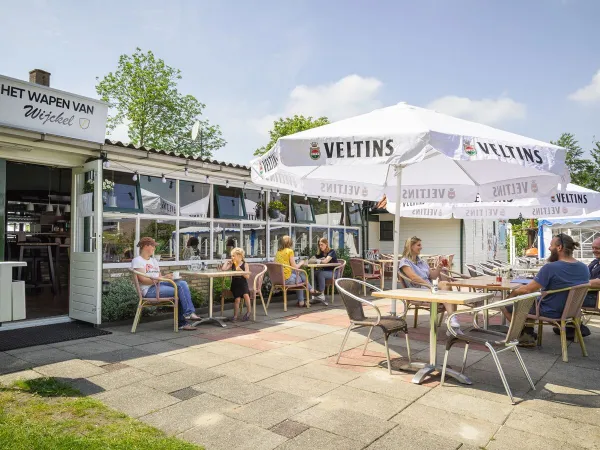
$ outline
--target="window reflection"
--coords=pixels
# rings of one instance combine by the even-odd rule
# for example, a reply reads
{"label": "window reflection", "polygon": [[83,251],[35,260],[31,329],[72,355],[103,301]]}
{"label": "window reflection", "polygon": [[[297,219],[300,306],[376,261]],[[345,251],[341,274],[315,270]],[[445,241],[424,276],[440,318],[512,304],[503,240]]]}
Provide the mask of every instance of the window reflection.
{"label": "window reflection", "polygon": [[280,240],[283,236],[288,235],[290,231],[288,226],[276,225],[270,225],[270,257],[274,257],[278,249]]}
{"label": "window reflection", "polygon": [[266,225],[252,224],[246,223],[243,227],[243,247],[247,258],[264,258],[266,255]]}
{"label": "window reflection", "polygon": [[107,219],[103,220],[103,262],[108,263],[130,262],[135,255],[135,237],[136,219]]}
{"label": "window reflection", "polygon": [[176,215],[176,190],[175,186],[176,180],[168,179],[163,184],[161,177],[140,176],[140,185],[143,204],[143,211],[145,214],[166,215]]}
{"label": "window reflection", "polygon": [[180,245],[179,250],[180,256],[180,260],[186,261],[191,259],[193,257],[199,257],[202,259],[210,259],[210,222],[194,221],[181,221],[179,233],[180,237]]}
{"label": "window reflection", "polygon": [[241,243],[241,232],[240,223],[230,222],[231,223],[221,222],[215,222],[213,227],[214,251],[213,257],[216,259],[227,258],[231,257],[231,250],[236,247],[240,247]]}
{"label": "window reflection", "polygon": [[180,215],[184,216],[200,218],[208,218],[210,214],[210,185],[206,184],[186,181],[180,181],[179,191],[180,193]]}
{"label": "window reflection", "polygon": [[176,225],[175,221],[170,221],[150,219],[140,219],[140,238],[148,236],[153,238],[157,243],[155,251],[155,257],[158,256],[161,261],[171,261],[175,260],[175,235]]}
{"label": "window reflection", "polygon": [[215,186],[216,212],[216,217],[223,218],[230,218],[243,219],[246,217],[245,210],[245,206],[242,201],[242,189],[231,187]]}
{"label": "window reflection", "polygon": [[139,195],[137,182],[133,180],[131,174],[109,170],[104,170],[103,173],[104,178],[102,186],[102,194],[104,209],[108,211],[113,210],[141,212],[141,203]]}
{"label": "window reflection", "polygon": [[311,256],[311,249],[309,237],[309,227],[292,227],[292,237],[294,241],[294,249],[295,255],[306,256]]}
{"label": "window reflection", "polygon": [[337,225],[344,226],[344,215],[343,210],[344,212],[343,202],[336,200],[332,200],[329,204],[329,218],[330,216],[329,225]]}

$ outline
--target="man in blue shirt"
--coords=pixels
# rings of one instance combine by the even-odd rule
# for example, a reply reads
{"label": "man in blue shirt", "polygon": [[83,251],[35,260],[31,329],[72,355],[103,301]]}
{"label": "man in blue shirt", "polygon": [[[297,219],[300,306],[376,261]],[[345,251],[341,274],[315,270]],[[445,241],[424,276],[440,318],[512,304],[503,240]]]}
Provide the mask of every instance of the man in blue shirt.
{"label": "man in blue shirt", "polygon": [[[589,279],[589,271],[586,265],[572,257],[575,248],[579,248],[580,244],[567,235],[562,233],[552,238],[549,248],[550,254],[547,264],[542,267],[533,281],[512,291],[509,298],[538,291],[551,291],[588,283]],[[559,319],[563,312],[569,291],[546,295],[540,303],[540,316]],[[507,308],[504,312],[507,318],[511,317],[512,308]],[[533,335],[533,329],[526,329],[523,333]]]}

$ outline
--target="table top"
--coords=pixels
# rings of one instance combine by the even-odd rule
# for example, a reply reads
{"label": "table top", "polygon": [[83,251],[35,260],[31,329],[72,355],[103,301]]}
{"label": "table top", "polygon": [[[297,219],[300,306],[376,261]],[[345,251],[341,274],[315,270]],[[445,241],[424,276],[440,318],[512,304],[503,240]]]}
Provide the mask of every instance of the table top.
{"label": "table top", "polygon": [[49,243],[44,243],[24,242],[18,242],[17,245],[22,246],[45,246],[43,247],[51,246],[55,246],[60,245],[55,242]]}
{"label": "table top", "polygon": [[451,291],[444,291],[440,290],[436,294],[432,294],[430,289],[406,288],[408,289],[399,289],[371,293],[373,297],[414,301],[420,301],[434,303],[447,303],[461,305],[468,305],[474,303],[480,302],[494,295],[490,293],[471,293]]}
{"label": "table top", "polygon": [[511,269],[516,272],[521,272],[532,273],[536,274],[540,271],[541,267],[535,268],[528,268],[512,267]]}
{"label": "table top", "polygon": [[479,288],[486,288],[492,290],[512,290],[522,285],[519,283],[508,283],[496,284],[496,277],[492,276],[481,276],[468,279],[458,279],[454,281],[447,282],[448,285],[456,287]]}
{"label": "table top", "polygon": [[250,272],[242,271],[221,271],[208,269],[203,271],[179,271],[180,274],[192,275],[196,276],[207,277],[224,277],[237,276],[250,275]]}
{"label": "table top", "polygon": [[341,265],[341,263],[305,263],[304,266],[310,268],[318,268],[323,267],[321,268],[333,267],[337,267]]}
{"label": "table top", "polygon": [[24,267],[28,264],[27,263],[23,261],[0,261],[0,266],[13,267],[20,267],[18,266]]}

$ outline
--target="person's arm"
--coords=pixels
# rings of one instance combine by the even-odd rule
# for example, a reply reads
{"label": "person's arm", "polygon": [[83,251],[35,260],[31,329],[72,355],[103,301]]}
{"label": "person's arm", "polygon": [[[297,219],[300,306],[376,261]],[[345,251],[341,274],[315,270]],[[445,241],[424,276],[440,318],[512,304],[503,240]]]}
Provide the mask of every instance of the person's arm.
{"label": "person's arm", "polygon": [[591,288],[596,289],[600,289],[600,279],[590,279],[590,282]]}
{"label": "person's arm", "polygon": [[321,259],[321,263],[324,264],[325,264],[329,263],[332,259],[332,255],[333,251],[332,251],[325,257]]}
{"label": "person's arm", "polygon": [[523,285],[516,289],[511,292],[508,298],[512,298],[521,295],[537,292],[542,290],[543,286],[535,280],[533,280],[526,285]]}
{"label": "person's arm", "polygon": [[289,265],[294,268],[297,269],[299,269],[304,263],[304,261],[300,261],[300,263],[296,264],[294,257],[294,252],[290,253],[289,261]]}
{"label": "person's arm", "polygon": [[223,264],[221,268],[221,270],[226,271],[231,270],[233,266],[233,261],[231,260],[226,260]]}
{"label": "person's arm", "polygon": [[441,263],[435,268],[430,268],[430,277],[432,280],[435,279],[439,278],[440,273],[443,266],[442,267]]}
{"label": "person's arm", "polygon": [[427,280],[424,280],[424,279],[417,275],[411,267],[407,265],[402,266],[398,269],[401,270],[404,275],[409,278],[412,282],[428,285],[432,284]]}

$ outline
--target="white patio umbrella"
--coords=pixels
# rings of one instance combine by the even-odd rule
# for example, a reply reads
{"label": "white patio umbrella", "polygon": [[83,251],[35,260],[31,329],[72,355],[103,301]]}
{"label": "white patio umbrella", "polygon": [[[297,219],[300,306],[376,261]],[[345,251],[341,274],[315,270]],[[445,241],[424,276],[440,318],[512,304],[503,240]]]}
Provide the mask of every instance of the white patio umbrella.
{"label": "white patio umbrella", "polygon": [[[478,194],[484,202],[554,195],[558,183],[568,183],[569,176],[565,161],[566,152],[563,148],[480,124],[466,121],[425,109],[403,104],[393,106],[281,138],[265,155],[250,162],[253,183],[267,187],[286,189],[301,193],[353,200],[360,199],[377,200],[385,193],[391,201],[397,201],[395,215],[399,218],[401,201],[443,203],[473,202]],[[396,220],[394,239],[394,272],[397,272],[397,256],[399,252],[400,220]],[[397,278],[393,277],[393,288],[397,288]]]}

